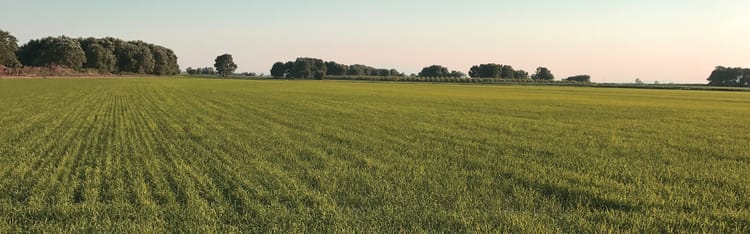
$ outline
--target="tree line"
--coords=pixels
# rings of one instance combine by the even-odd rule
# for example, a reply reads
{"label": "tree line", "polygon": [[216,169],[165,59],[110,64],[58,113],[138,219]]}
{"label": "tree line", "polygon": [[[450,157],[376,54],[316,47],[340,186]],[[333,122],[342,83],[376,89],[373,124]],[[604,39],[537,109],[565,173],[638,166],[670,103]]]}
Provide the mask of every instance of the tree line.
{"label": "tree line", "polygon": [[381,76],[385,77],[396,76],[405,76],[395,69],[381,69],[359,64],[351,65],[340,64],[333,61],[325,61],[321,59],[313,58],[306,58],[302,57],[295,60],[296,61],[281,62],[277,62],[272,65],[270,73],[272,77],[279,78],[314,79],[323,79],[327,76]]}
{"label": "tree line", "polygon": [[[468,76],[472,78],[500,79],[519,80],[529,79],[543,81],[550,81],[554,80],[554,76],[548,68],[544,67],[537,68],[536,73],[530,76],[529,73],[523,70],[515,70],[512,66],[492,63],[482,64],[472,66],[469,70]],[[466,74],[458,71],[451,71],[447,68],[439,65],[432,65],[422,69],[418,76],[421,77],[436,77],[459,78],[466,77]],[[563,81],[578,82],[590,82],[592,78],[588,75],[578,75],[563,79]]]}
{"label": "tree line", "polygon": [[195,68],[190,67],[186,68],[185,72],[190,75],[216,75],[217,73],[213,67]]}
{"label": "tree line", "polygon": [[180,73],[176,55],[172,50],[165,47],[140,41],[126,41],[112,37],[102,38],[72,38],[63,36],[34,39],[19,47],[16,38],[4,31],[0,30],[0,65],[11,68],[26,67],[47,67],[58,66],[78,70],[93,70],[103,74],[112,73],[130,73],[160,75],[175,75]]}
{"label": "tree line", "polygon": [[750,69],[746,68],[734,67],[729,67],[717,66],[711,74],[708,79],[710,87],[711,86],[740,87],[750,87]]}

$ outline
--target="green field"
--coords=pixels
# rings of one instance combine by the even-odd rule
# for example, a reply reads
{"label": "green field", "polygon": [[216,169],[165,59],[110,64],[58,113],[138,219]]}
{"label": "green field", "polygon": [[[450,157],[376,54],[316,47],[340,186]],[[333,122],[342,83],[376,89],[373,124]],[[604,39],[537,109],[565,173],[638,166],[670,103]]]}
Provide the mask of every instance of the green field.
{"label": "green field", "polygon": [[750,93],[738,92],[614,89],[574,87],[495,86],[324,81],[256,81],[171,78],[167,79],[0,79],[0,232],[52,232],[73,231],[120,232],[270,232],[519,232],[538,233],[561,232],[750,232]]}

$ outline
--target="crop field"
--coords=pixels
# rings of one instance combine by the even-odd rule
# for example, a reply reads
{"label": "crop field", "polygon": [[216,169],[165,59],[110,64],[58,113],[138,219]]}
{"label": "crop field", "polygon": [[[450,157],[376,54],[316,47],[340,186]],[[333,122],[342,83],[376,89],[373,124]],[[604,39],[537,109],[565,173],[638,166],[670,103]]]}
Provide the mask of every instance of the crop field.
{"label": "crop field", "polygon": [[0,232],[425,232],[523,232],[527,233],[584,232],[691,232],[750,233],[750,92],[653,90],[575,87],[503,86],[409,83],[377,83],[342,81],[284,81],[134,78],[130,79],[0,79]]}

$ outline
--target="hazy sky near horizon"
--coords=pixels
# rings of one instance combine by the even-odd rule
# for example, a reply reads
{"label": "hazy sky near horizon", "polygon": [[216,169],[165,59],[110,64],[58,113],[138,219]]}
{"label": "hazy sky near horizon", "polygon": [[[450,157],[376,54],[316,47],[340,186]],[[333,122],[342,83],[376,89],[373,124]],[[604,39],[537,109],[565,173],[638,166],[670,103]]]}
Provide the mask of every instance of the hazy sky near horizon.
{"label": "hazy sky near horizon", "polygon": [[48,36],[97,37],[113,36],[128,40],[141,40],[166,46],[178,53],[180,68],[212,66],[214,57],[223,53],[233,54],[240,71],[267,73],[274,62],[293,60],[297,57],[314,57],[346,64],[361,64],[398,69],[408,74],[417,72],[426,65],[439,64],[465,72],[474,64],[487,63],[507,64],[532,72],[538,66],[547,66],[559,78],[580,74],[590,74],[596,82],[631,82],[636,78],[648,81],[704,83],[713,68],[718,65],[750,67],[750,20],[745,16],[750,10],[750,1],[744,0],[565,0],[464,0],[317,0],[216,0],[208,1],[186,0],[133,0],[129,1],[93,0],[1,0],[4,8],[0,17],[0,29],[11,32],[22,44],[32,39]]}

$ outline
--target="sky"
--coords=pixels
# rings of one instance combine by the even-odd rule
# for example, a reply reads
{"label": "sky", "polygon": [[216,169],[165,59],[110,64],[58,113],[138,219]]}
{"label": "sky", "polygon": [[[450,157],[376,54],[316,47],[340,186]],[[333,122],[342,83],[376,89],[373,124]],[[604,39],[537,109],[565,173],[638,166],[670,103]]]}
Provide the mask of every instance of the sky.
{"label": "sky", "polygon": [[385,68],[395,68],[408,74],[419,72],[423,66],[437,64],[466,73],[472,65],[486,63],[506,64],[532,72],[539,66],[549,67],[558,79],[573,75],[590,74],[594,82],[632,82],[637,78],[647,82],[703,83],[716,65],[750,67],[750,20],[745,16],[750,10],[750,0],[453,0],[213,0],[135,0],[125,1],[103,0],[0,0],[0,30],[8,31],[19,39],[20,44],[45,36],[98,37],[112,36],[128,40],[141,40],[171,48],[178,56],[181,68],[212,66],[215,57],[226,52],[232,54],[240,72],[268,73],[272,64],[277,61],[289,61],[299,57],[314,57],[346,64],[363,64]]}

